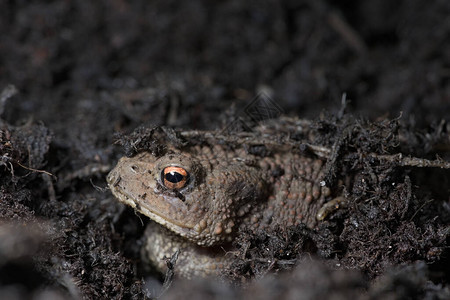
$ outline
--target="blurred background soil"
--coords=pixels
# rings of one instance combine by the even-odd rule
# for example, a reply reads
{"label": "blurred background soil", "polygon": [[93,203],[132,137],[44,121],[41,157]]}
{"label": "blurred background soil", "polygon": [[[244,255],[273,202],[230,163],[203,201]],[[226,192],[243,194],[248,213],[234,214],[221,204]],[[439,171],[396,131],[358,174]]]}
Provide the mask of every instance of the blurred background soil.
{"label": "blurred background soil", "polygon": [[[67,1],[0,1],[0,8],[0,183],[0,299],[95,299],[138,299],[158,296],[161,284],[157,277],[148,277],[140,265],[139,244],[144,227],[133,211],[117,203],[106,188],[104,177],[124,151],[115,145],[115,132],[126,133],[141,125],[164,125],[187,129],[218,129],[229,116],[238,114],[261,91],[268,93],[287,115],[316,119],[326,111],[337,113],[341,107],[342,94],[347,93],[347,113],[371,121],[400,118],[407,136],[401,149],[409,153],[434,159],[437,154],[449,161],[450,103],[450,5],[449,0],[371,1],[232,1],[127,1],[119,0]],[[395,225],[396,253],[389,257],[390,248],[378,248],[366,258],[345,257],[325,265],[315,260],[301,262],[293,272],[267,278],[244,291],[231,286],[202,281],[192,285],[174,282],[167,295],[176,299],[176,295],[247,297],[252,293],[269,298],[305,294],[305,298],[322,299],[324,290],[340,299],[355,297],[371,299],[390,298],[449,299],[449,252],[450,178],[448,170],[411,175],[412,183],[402,173],[398,193],[387,197],[406,199],[413,186],[415,199],[439,199],[426,209],[424,220],[416,217],[420,203],[392,209],[410,221]],[[332,242],[331,250],[361,247],[352,237],[363,236],[364,232],[350,232],[346,226]],[[317,289],[308,284],[312,277]],[[383,232],[377,236],[387,237],[391,233]],[[366,189],[356,186],[354,193]],[[342,262],[346,268],[335,267]],[[400,232],[412,233],[401,237]]]}

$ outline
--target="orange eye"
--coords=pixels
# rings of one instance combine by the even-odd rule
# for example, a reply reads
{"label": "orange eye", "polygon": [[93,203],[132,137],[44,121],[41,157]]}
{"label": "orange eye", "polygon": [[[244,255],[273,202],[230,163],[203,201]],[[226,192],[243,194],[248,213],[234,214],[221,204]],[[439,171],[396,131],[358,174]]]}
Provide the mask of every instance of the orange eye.
{"label": "orange eye", "polygon": [[183,188],[186,184],[189,178],[189,174],[184,168],[175,166],[171,166],[164,168],[161,173],[161,175],[162,181],[165,187],[169,189],[179,189]]}

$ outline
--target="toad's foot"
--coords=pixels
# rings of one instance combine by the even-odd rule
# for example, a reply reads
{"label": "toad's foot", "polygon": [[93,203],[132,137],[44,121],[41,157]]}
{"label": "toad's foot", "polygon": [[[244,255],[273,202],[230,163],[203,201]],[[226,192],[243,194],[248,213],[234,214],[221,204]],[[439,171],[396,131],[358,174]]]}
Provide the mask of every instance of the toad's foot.
{"label": "toad's foot", "polygon": [[333,199],[325,203],[319,210],[316,216],[317,221],[322,221],[331,213],[341,208],[346,206],[347,202],[347,199],[341,196]]}

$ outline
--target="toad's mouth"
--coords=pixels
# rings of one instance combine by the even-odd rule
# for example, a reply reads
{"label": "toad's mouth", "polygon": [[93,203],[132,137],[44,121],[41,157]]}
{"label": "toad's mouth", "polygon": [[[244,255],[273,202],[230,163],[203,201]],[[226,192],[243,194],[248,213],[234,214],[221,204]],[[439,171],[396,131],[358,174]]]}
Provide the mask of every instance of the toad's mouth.
{"label": "toad's mouth", "polygon": [[[146,216],[158,223],[177,232],[179,230],[175,230],[174,226],[178,227],[180,231],[181,230],[192,230],[195,225],[187,222],[183,222],[169,217],[167,214],[160,211],[153,206],[148,204],[146,201],[138,201],[121,188],[110,185],[110,188],[114,196],[118,198],[122,202],[134,208],[141,213]],[[190,214],[187,211],[186,214]]]}

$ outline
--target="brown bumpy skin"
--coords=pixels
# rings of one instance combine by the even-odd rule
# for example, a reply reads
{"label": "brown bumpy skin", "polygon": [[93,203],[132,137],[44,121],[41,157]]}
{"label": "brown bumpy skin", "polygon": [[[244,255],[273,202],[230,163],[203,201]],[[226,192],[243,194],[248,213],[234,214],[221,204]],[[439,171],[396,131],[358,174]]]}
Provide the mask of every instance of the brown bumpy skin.
{"label": "brown bumpy skin", "polygon": [[[327,187],[321,185],[323,160],[292,153],[290,149],[272,151],[263,157],[251,154],[243,148],[230,148],[225,145],[195,145],[181,150],[171,147],[161,158],[144,151],[132,157],[123,157],[108,176],[107,181],[112,192],[121,201],[131,206],[154,221],[146,231],[147,241],[145,247],[146,257],[163,272],[165,267],[163,257],[170,257],[176,250],[181,249],[176,268],[177,273],[186,277],[216,275],[231,262],[231,258],[224,253],[226,248],[241,229],[255,230],[273,227],[277,225],[286,226],[304,223],[311,228],[317,224],[316,215],[330,193]],[[164,186],[163,171],[165,167],[182,167],[189,175],[186,185],[179,189],[173,190]]]}

